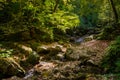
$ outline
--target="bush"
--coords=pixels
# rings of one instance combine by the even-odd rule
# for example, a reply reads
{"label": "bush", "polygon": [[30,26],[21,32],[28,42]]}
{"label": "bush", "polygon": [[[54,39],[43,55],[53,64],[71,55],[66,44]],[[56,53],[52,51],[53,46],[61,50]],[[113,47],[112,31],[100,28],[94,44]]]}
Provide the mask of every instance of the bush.
{"label": "bush", "polygon": [[[11,1],[3,0],[5,1],[0,1],[0,5],[4,5],[3,6],[0,10],[0,20],[3,20],[1,21],[0,22],[0,29],[2,29],[2,31],[7,33],[8,34],[12,34],[13,33],[13,37],[12,35],[9,37],[9,35],[7,39],[12,38],[16,39],[18,39],[14,41],[16,41],[20,40],[21,42],[21,38],[23,40],[38,39],[38,41],[40,37],[40,40],[49,42],[53,40],[54,38],[53,29],[55,28],[59,29],[63,32],[65,32],[67,28],[68,29],[78,26],[80,22],[79,23],[79,18],[76,14],[69,11],[61,10],[57,9],[55,12],[51,9],[53,8],[56,2],[56,0],[49,0],[45,1],[39,0],[29,0],[25,1],[13,0],[9,0]],[[17,38],[14,38],[14,33],[15,34],[20,33],[22,32],[24,33],[17,36],[20,36]],[[42,32],[39,36],[39,32],[37,32],[33,29],[37,29]],[[3,37],[2,40],[6,39],[6,38],[7,37]],[[25,31],[27,31],[28,32],[23,32]],[[57,7],[59,8],[59,6]],[[2,37],[1,35],[0,37]],[[15,36],[16,37],[17,35]]]}
{"label": "bush", "polygon": [[109,25],[108,25],[103,28],[101,32],[98,36],[98,39],[105,40],[112,40],[116,38],[116,37],[120,35],[119,30],[120,32],[120,26],[119,28],[120,23],[115,24]]}
{"label": "bush", "polygon": [[109,72],[119,72],[120,70],[120,36],[118,36],[116,40],[109,46],[106,52],[106,56],[103,58],[102,63],[102,67],[106,69],[108,73]]}
{"label": "bush", "polygon": [[9,57],[12,55],[13,49],[3,49],[1,50],[0,51],[0,57],[4,58]]}

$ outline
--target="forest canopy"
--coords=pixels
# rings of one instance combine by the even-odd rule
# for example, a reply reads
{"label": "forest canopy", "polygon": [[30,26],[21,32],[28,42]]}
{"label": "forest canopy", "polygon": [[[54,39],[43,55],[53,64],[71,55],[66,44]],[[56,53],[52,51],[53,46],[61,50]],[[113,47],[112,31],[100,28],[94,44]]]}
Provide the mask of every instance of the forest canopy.
{"label": "forest canopy", "polygon": [[[98,24],[102,22],[106,22],[113,21],[114,13],[110,4],[110,0],[102,0],[93,1],[95,0],[90,1],[86,0],[49,0],[0,0],[0,29],[8,30],[6,31],[9,32],[15,32],[27,30],[32,27],[34,27],[40,29],[45,29],[51,32],[52,34],[51,30],[53,30],[53,28],[57,28],[62,30],[63,31],[64,31],[71,28],[80,26],[83,27],[94,27],[98,25]],[[114,0],[114,5],[117,11],[118,14],[120,10],[119,5],[117,0]],[[110,17],[111,16],[113,17]]]}

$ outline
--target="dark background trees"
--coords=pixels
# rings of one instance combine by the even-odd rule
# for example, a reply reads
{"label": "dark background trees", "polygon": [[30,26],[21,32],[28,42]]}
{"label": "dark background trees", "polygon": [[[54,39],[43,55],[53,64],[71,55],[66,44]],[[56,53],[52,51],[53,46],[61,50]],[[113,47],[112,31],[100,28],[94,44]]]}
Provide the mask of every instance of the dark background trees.
{"label": "dark background trees", "polygon": [[[66,29],[70,29],[71,28],[80,26],[81,27],[85,27],[89,28],[91,27],[95,27],[100,24],[108,23],[111,21],[115,19],[116,23],[118,23],[119,19],[119,5],[117,0],[113,1],[114,0],[106,0],[100,1],[102,0],[95,1],[91,1],[83,0],[85,1],[77,0],[78,1],[72,0],[32,0],[8,0],[10,1],[1,0],[0,3],[0,29],[8,33],[14,33],[16,32],[28,30],[31,31],[31,29],[36,28],[40,30],[47,30],[47,32],[51,33],[51,38],[53,32],[52,32],[54,28],[57,28],[65,32]],[[114,16],[114,19],[113,18]]]}

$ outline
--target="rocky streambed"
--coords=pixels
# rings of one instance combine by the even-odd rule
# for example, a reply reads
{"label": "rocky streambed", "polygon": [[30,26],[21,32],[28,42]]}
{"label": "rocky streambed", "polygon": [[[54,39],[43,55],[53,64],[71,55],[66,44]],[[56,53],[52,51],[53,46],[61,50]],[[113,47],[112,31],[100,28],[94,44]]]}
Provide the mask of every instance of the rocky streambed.
{"label": "rocky streambed", "polygon": [[[25,69],[24,71],[26,71],[24,76],[22,77],[16,77],[18,76],[13,74],[13,77],[4,79],[1,80],[105,80],[106,77],[104,77],[104,71],[100,66],[100,62],[103,56],[104,56],[104,52],[107,47],[109,44],[109,42],[108,41],[104,41],[89,39],[91,41],[83,41],[80,44],[81,40],[79,37],[79,40],[75,40],[77,41],[77,44],[68,43],[70,44],[68,45],[62,44],[62,45],[57,43],[53,43],[48,45],[41,45],[36,48],[36,52],[34,52],[32,51],[32,54],[27,58],[22,60],[21,64],[19,65],[22,66],[24,70]],[[24,46],[23,49],[25,48],[27,50],[29,49],[30,51],[33,49],[31,49]],[[111,79],[110,75],[108,78],[108,80],[110,76]],[[82,39],[84,40],[83,37]],[[79,41],[80,39],[80,42]],[[33,65],[30,65],[31,64]]]}

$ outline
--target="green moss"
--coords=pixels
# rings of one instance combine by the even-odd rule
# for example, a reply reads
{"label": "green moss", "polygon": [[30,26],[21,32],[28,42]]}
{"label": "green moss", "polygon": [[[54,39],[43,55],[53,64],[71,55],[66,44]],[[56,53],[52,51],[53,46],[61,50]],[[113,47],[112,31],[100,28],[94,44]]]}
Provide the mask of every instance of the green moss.
{"label": "green moss", "polygon": [[21,76],[25,74],[25,70],[16,62],[15,62],[13,58],[0,58],[0,78],[3,77],[13,76],[16,75]]}
{"label": "green moss", "polygon": [[31,64],[34,65],[38,63],[39,63],[39,56],[36,52],[32,51],[34,52],[30,53],[26,61],[26,62]]}

